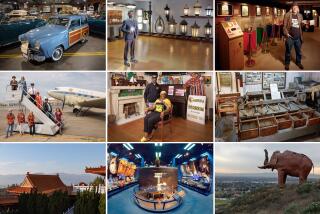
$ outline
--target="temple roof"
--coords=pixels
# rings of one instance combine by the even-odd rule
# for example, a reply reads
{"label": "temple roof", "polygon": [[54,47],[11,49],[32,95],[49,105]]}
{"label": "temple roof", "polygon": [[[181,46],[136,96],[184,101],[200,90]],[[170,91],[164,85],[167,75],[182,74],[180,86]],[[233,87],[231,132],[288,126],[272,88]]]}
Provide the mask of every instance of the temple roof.
{"label": "temple roof", "polygon": [[86,167],[85,171],[86,173],[97,174],[105,177],[106,175],[106,166],[102,166],[98,167]]}
{"label": "temple roof", "polygon": [[23,193],[28,193],[37,191],[39,193],[48,194],[52,193],[56,191],[68,191],[67,187],[61,180],[58,174],[54,175],[33,174],[27,173],[27,174],[24,180],[21,185],[16,187],[12,187],[7,190],[9,192],[18,194]]}

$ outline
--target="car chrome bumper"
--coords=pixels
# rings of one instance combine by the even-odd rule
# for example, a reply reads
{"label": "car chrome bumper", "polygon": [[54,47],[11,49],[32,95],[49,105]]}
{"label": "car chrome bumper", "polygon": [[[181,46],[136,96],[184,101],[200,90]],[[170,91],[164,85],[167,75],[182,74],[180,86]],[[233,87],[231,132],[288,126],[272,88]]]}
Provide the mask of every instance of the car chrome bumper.
{"label": "car chrome bumper", "polygon": [[41,62],[45,61],[46,57],[42,55],[40,51],[39,50],[31,49],[33,48],[29,48],[25,51],[26,50],[22,51],[22,54],[25,59],[29,61],[32,60],[34,61]]}

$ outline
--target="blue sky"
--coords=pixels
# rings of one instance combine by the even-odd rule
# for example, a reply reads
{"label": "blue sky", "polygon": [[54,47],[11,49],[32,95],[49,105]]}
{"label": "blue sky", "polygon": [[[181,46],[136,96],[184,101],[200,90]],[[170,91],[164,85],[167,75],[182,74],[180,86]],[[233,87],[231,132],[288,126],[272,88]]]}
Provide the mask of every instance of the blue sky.
{"label": "blue sky", "polygon": [[95,167],[102,165],[105,165],[105,144],[96,144],[92,143],[90,144],[0,144],[0,175],[7,175],[26,174],[26,172],[35,173],[45,173],[49,174],[56,173],[62,173],[83,174],[86,166]]}
{"label": "blue sky", "polygon": [[28,86],[30,86],[30,83],[33,82],[35,83],[35,87],[39,90],[42,95],[47,96],[47,91],[48,91],[56,87],[61,87],[65,86],[81,88],[92,90],[95,90],[103,92],[106,90],[105,77],[105,72],[0,72],[0,102],[4,102],[6,86],[9,85],[12,76],[15,75],[17,78],[17,80],[20,80],[21,76],[24,76],[27,82]]}

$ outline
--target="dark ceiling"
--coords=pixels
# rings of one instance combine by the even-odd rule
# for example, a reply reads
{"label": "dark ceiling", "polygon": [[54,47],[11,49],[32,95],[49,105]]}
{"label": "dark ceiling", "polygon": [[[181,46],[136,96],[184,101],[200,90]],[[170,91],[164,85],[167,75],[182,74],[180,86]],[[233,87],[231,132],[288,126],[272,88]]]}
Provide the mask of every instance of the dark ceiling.
{"label": "dark ceiling", "polygon": [[162,165],[168,165],[177,154],[183,155],[182,157],[176,160],[176,164],[180,164],[194,157],[197,158],[202,154],[206,152],[213,154],[213,144],[196,144],[192,149],[188,151],[184,150],[184,149],[187,144],[167,143],[163,143],[162,146],[155,146],[155,144],[131,144],[135,149],[128,151],[122,144],[108,144],[108,153],[113,152],[117,154],[121,158],[126,158],[130,161],[134,162],[137,164],[139,164],[141,160],[135,157],[135,154],[139,154],[143,157],[147,164],[154,165],[155,155],[156,152],[161,152],[161,156],[160,160]]}

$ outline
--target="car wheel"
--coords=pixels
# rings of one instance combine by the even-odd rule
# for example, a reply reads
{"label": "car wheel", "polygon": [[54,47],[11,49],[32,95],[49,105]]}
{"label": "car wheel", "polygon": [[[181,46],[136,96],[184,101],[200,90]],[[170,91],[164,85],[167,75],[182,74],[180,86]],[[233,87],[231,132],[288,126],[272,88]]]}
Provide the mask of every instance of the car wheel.
{"label": "car wheel", "polygon": [[59,46],[55,48],[53,52],[51,57],[54,62],[55,60],[55,62],[60,60],[62,58],[63,54],[63,52],[64,52],[62,47],[60,46]]}

